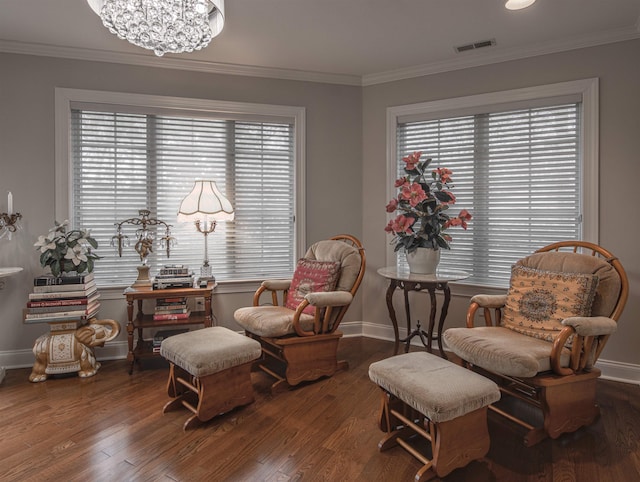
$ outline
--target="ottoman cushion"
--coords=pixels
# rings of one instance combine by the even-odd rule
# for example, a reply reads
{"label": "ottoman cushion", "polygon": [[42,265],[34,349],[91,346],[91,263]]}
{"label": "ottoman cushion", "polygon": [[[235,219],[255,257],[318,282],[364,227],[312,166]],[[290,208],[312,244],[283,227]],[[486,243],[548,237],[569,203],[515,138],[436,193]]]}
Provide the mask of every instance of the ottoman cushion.
{"label": "ottoman cushion", "polygon": [[169,361],[180,367],[192,375],[200,378],[259,358],[261,354],[261,346],[259,342],[223,327],[211,327],[171,336],[162,341],[160,354]]}
{"label": "ottoman cushion", "polygon": [[448,421],[488,405],[500,399],[499,387],[492,381],[476,373],[434,355],[424,352],[414,352],[396,356],[373,363],[369,368],[369,376],[372,381],[388,392],[394,395],[436,423]]}

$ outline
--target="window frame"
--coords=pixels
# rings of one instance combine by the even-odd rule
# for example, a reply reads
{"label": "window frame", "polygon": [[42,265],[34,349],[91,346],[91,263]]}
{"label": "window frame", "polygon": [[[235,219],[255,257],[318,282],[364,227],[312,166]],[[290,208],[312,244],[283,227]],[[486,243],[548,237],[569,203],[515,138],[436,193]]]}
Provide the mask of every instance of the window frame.
{"label": "window frame", "polygon": [[[533,105],[542,99],[566,96],[579,96],[582,104],[580,129],[582,154],[580,200],[583,215],[581,233],[582,240],[598,243],[599,231],[599,116],[598,78],[586,79],[454,98],[388,107],[386,131],[387,145],[386,199],[391,199],[397,195],[394,181],[397,177],[398,162],[397,129],[399,119],[409,116],[425,116],[442,118],[455,116],[464,111],[486,109],[505,104]],[[387,242],[386,257],[386,265],[395,265],[397,257],[391,244]],[[502,289],[480,285],[465,285],[469,287],[458,291],[473,293],[472,286],[481,286],[490,291],[502,292]],[[388,221],[394,216],[387,214]]]}
{"label": "window frame", "polygon": [[[305,177],[306,112],[304,107],[214,100],[102,91],[61,88],[55,88],[55,95],[55,219],[59,221],[72,218],[72,190],[73,176],[71,146],[71,109],[78,104],[99,104],[114,105],[147,110],[151,113],[158,108],[168,111],[182,112],[186,111],[207,113],[218,116],[222,114],[227,115],[280,117],[293,120],[294,132],[294,241],[294,259],[299,258],[306,249],[306,240],[305,209],[306,204]],[[245,281],[220,282],[216,292],[252,292],[259,283],[254,280]],[[123,287],[110,287],[103,290],[117,292],[119,296]]]}

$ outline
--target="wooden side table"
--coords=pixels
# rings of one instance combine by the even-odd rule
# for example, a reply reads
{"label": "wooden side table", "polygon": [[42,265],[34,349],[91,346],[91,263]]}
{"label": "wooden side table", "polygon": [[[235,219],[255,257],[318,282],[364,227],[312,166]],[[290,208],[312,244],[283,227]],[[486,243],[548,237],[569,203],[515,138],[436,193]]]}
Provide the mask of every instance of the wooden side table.
{"label": "wooden side table", "polygon": [[[135,362],[146,357],[156,357],[160,355],[153,352],[152,343],[143,340],[143,329],[166,326],[202,324],[206,327],[212,327],[212,292],[216,285],[215,282],[210,282],[206,288],[181,288],[159,289],[154,290],[149,287],[129,287],[123,292],[126,298],[128,319],[127,326],[128,353],[127,359],[130,364],[128,374],[132,374]],[[144,314],[143,309],[143,300],[154,300],[171,297],[204,298],[204,311],[191,313],[187,319],[167,320],[153,320],[153,314]],[[137,311],[134,317],[134,302],[137,302]],[[137,330],[137,340],[134,347],[134,334]]]}
{"label": "wooden side table", "polygon": [[[395,267],[387,267],[378,269],[377,273],[391,281],[386,293],[386,301],[390,318],[393,324],[395,341],[394,350],[394,355],[398,354],[400,343],[405,343],[405,353],[409,351],[411,338],[418,336],[429,353],[433,352],[431,346],[432,341],[437,340],[439,350],[442,357],[447,358],[442,345],[442,331],[446,318],[450,301],[450,293],[449,282],[469,278],[469,273],[462,271],[439,271],[435,274],[413,274],[406,270],[399,270]],[[430,297],[430,303],[429,324],[426,332],[422,329],[418,320],[415,328],[412,330],[409,298],[408,294],[412,291],[428,292]],[[397,287],[404,291],[404,302],[407,325],[407,335],[404,339],[400,339],[397,319],[393,303],[393,295]],[[437,289],[444,293],[444,299],[439,318],[437,336],[434,336],[435,321],[437,309],[436,294]]]}

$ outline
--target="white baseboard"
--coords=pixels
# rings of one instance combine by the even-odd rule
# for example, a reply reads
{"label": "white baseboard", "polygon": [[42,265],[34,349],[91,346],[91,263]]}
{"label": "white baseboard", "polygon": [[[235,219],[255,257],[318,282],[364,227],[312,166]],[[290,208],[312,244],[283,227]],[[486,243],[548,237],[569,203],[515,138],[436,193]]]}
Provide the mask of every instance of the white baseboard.
{"label": "white baseboard", "polygon": [[10,351],[6,351],[0,352],[0,365],[8,369],[23,368],[32,366],[34,362],[34,356],[32,350],[14,350]]}
{"label": "white baseboard", "polygon": [[[34,353],[30,350],[17,350],[0,352],[0,366],[8,369],[25,368],[32,367],[34,362]],[[96,347],[94,351],[97,360],[106,360],[125,359],[128,352],[127,342],[124,341],[108,342],[104,347]]]}
{"label": "white baseboard", "polygon": [[[614,361],[599,359],[595,366],[602,371],[601,378],[625,383],[640,384],[640,365]],[[395,340],[394,339],[393,327],[388,325],[382,325],[365,322],[362,322],[361,336],[391,341]],[[399,328],[399,335],[401,339],[406,337],[406,328]],[[418,339],[414,338],[411,344],[416,345],[420,344]],[[447,348],[445,343],[444,347]]]}
{"label": "white baseboard", "polygon": [[[634,384],[640,384],[640,365],[600,359],[595,366],[602,371],[602,379]],[[340,328],[345,337],[355,337],[359,336],[390,341],[395,340],[392,326],[359,321],[341,323]],[[13,350],[0,352],[0,366],[9,369],[32,367],[34,356],[31,350]],[[104,347],[96,347],[95,352],[97,360],[108,360],[125,359],[128,352],[127,342],[123,341],[108,342]],[[399,328],[400,338],[404,338],[406,334],[406,328]],[[418,338],[412,339],[412,345],[421,346]]]}
{"label": "white baseboard", "polygon": [[608,380],[617,381],[625,383],[640,384],[640,366],[635,364],[599,359],[596,363],[596,367],[601,370],[602,374],[601,377]]}

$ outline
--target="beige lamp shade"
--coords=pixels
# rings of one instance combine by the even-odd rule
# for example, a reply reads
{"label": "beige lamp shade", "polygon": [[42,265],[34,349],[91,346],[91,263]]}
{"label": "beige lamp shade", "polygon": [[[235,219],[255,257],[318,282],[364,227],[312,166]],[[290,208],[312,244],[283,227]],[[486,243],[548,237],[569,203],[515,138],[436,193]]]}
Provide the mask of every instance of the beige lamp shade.
{"label": "beige lamp shade", "polygon": [[211,180],[196,180],[192,190],[182,201],[178,212],[177,219],[178,222],[192,222],[196,221],[205,222],[228,220],[234,220],[234,211],[230,202],[219,190],[215,182]]}

